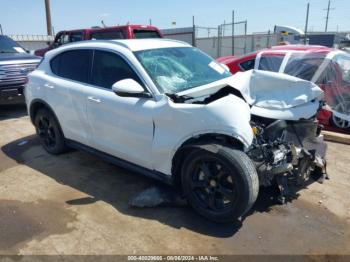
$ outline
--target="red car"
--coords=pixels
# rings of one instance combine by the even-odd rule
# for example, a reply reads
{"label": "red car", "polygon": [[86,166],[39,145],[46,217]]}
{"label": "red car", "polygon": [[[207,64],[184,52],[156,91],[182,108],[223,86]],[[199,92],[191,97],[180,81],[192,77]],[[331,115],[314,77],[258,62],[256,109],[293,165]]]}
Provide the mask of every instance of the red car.
{"label": "red car", "polygon": [[35,51],[35,55],[39,56],[43,56],[48,51],[55,48],[67,43],[79,41],[97,39],[95,40],[126,39],[130,39],[153,38],[161,38],[163,37],[160,31],[157,27],[145,25],[127,25],[123,26],[119,26],[100,28],[80,29],[76,30],[64,31],[60,31],[56,36],[54,42],[50,44],[47,48],[41,49]]}
{"label": "red car", "polygon": [[[332,110],[322,110],[318,116],[320,123],[340,129],[344,131],[350,131],[350,54],[342,51],[326,47],[320,46],[288,45],[286,46],[278,46],[258,51],[239,57],[227,57],[219,58],[217,61],[228,66],[230,70],[233,74],[239,71],[245,71],[253,69],[271,71],[289,74],[315,83],[325,92],[325,100]],[[338,117],[340,113],[344,117]]]}

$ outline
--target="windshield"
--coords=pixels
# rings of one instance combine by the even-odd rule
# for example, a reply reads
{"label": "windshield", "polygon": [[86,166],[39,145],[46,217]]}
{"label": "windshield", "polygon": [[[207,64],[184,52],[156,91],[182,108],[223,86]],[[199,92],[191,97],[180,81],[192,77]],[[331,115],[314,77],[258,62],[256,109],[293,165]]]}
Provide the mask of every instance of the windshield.
{"label": "windshield", "polygon": [[167,48],[146,50],[135,52],[136,56],[145,69],[157,86],[160,92],[172,94],[217,81],[232,75],[227,70],[211,58],[196,48],[190,47],[184,47],[180,48]]}
{"label": "windshield", "polygon": [[305,80],[310,81],[312,80],[316,72],[319,68],[323,62],[326,56],[326,53],[305,53],[301,52],[303,53],[293,53],[287,63],[284,73],[300,78]]}
{"label": "windshield", "polygon": [[0,53],[21,53],[25,52],[23,48],[18,44],[10,38],[5,36],[1,36],[0,34]]}
{"label": "windshield", "polygon": [[337,55],[332,59],[334,60],[336,64],[338,64],[342,79],[342,81],[347,82],[345,83],[350,83],[350,55],[346,54],[347,53],[344,53]]}

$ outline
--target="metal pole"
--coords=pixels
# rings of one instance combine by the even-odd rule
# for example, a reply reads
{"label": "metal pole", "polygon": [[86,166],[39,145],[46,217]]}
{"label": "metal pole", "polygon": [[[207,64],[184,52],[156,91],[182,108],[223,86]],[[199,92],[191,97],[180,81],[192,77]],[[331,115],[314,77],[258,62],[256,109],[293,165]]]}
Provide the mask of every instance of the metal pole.
{"label": "metal pole", "polygon": [[247,51],[247,19],[245,22],[245,34],[244,38],[245,36],[245,41],[244,52],[246,55]]}
{"label": "metal pole", "polygon": [[307,43],[307,35],[308,29],[309,15],[309,11],[310,3],[307,4],[306,20],[305,26],[304,37],[305,37],[304,42],[305,46]]}
{"label": "metal pole", "polygon": [[330,9],[330,0],[328,2],[327,14],[326,19],[325,32],[327,32],[328,28],[329,13]]}
{"label": "metal pole", "polygon": [[224,20],[223,27],[222,33],[223,31],[222,36],[225,37],[226,24],[226,20]]}
{"label": "metal pole", "polygon": [[220,35],[221,35],[220,33],[221,29],[219,24],[217,31],[218,29],[218,34],[217,39],[218,37],[217,46],[217,58],[219,58],[221,53],[221,46]]}
{"label": "metal pole", "polygon": [[149,19],[149,25],[152,26],[152,19]]}
{"label": "metal pole", "polygon": [[192,38],[192,43],[195,48],[196,46],[196,29],[195,22],[195,18],[193,15],[192,20],[193,27]]}
{"label": "metal pole", "polygon": [[1,23],[0,25],[0,31],[1,35],[3,35],[3,31]]}
{"label": "metal pole", "polygon": [[51,17],[50,4],[50,0],[45,0],[45,5],[46,15],[47,29],[47,33],[48,35],[52,35],[52,28]]}
{"label": "metal pole", "polygon": [[232,12],[232,55],[236,54],[235,53],[235,42],[234,37],[235,33],[234,28],[235,17],[234,10]]}

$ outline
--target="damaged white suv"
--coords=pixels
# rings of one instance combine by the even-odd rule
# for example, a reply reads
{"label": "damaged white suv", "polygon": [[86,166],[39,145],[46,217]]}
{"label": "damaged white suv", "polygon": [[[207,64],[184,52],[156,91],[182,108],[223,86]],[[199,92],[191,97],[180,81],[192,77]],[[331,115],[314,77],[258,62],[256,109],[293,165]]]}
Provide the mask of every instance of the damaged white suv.
{"label": "damaged white suv", "polygon": [[[232,220],[245,214],[255,202],[260,185],[269,185],[279,175],[293,174],[298,168],[302,153],[310,156],[307,168],[312,171],[323,156],[317,153],[319,149],[298,147],[285,139],[288,132],[289,121],[304,120],[302,129],[309,125],[314,128],[309,132],[312,139],[319,139],[314,120],[319,104],[320,92],[315,85],[310,87],[309,96],[303,95],[270,104],[258,99],[253,93],[249,93],[249,83],[254,77],[246,74],[241,83],[222,66],[196,48],[181,42],[162,39],[143,40],[91,41],[67,45],[47,53],[41,64],[30,76],[25,92],[29,114],[42,144],[49,153],[60,154],[70,147],[86,150],[96,154],[116,164],[166,182],[180,186],[188,201],[197,212],[212,220],[222,222]],[[257,111],[254,102],[263,106],[261,121],[251,122],[251,110]],[[278,105],[286,105],[297,109],[294,115],[291,109],[271,110]],[[263,116],[268,110],[272,111],[272,117]],[[249,72],[259,78],[263,73]],[[287,112],[287,116],[281,121],[281,116]],[[284,140],[278,136],[284,131]],[[265,97],[269,94],[264,89]],[[301,110],[307,114],[300,115]],[[265,127],[267,135],[263,134]]]}

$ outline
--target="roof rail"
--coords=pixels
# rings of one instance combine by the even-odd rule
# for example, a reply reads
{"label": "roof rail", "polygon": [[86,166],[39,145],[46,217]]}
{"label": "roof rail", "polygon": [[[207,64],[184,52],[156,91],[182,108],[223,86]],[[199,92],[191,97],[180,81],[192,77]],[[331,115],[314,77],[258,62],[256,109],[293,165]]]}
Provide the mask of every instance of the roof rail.
{"label": "roof rail", "polygon": [[125,44],[124,43],[113,40],[85,40],[83,41],[79,41],[65,44],[64,47],[69,46],[73,46],[78,44],[99,43],[111,43],[125,48],[129,50],[131,49]]}
{"label": "roof rail", "polygon": [[176,40],[178,39],[163,38],[157,38],[157,40],[166,41],[172,42],[176,42],[184,44],[191,46],[190,44],[184,41]]}

